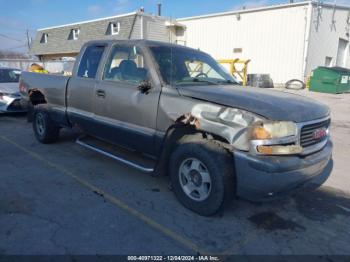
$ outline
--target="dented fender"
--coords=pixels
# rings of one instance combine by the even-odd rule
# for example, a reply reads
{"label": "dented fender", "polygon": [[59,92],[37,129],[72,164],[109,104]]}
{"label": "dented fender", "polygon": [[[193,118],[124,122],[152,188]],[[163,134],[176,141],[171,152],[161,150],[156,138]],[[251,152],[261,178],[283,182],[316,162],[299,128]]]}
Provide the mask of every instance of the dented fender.
{"label": "dented fender", "polygon": [[248,132],[249,126],[260,118],[248,112],[242,110],[219,105],[209,102],[181,96],[171,95],[174,90],[166,90],[162,95],[160,101],[158,120],[157,121],[158,129],[166,132],[169,127],[175,124],[186,125],[190,126],[198,130],[218,136],[222,138],[235,148],[241,150],[248,150],[247,145],[249,138]]}

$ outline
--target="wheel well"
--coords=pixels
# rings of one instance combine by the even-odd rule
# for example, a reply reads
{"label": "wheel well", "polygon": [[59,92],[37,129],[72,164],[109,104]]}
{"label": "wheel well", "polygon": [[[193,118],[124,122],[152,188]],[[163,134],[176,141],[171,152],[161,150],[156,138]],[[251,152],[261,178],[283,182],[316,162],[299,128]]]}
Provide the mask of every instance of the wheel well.
{"label": "wheel well", "polygon": [[32,105],[34,106],[40,104],[46,104],[47,102],[45,98],[45,97],[41,91],[37,90],[33,90],[29,91],[29,99]]}
{"label": "wheel well", "polygon": [[156,171],[157,174],[167,174],[167,169],[170,156],[173,151],[179,144],[180,139],[185,136],[190,135],[198,135],[198,138],[203,139],[210,139],[216,141],[221,144],[228,144],[227,140],[219,136],[202,131],[197,129],[196,125],[179,123],[175,123],[173,126],[169,127],[167,131],[163,140],[163,144],[158,160]]}

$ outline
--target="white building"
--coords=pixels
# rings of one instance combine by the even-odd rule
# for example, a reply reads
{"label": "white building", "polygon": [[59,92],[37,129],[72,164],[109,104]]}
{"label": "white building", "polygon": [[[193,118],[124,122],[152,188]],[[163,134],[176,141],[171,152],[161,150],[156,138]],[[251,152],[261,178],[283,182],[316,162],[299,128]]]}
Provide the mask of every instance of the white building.
{"label": "white building", "polygon": [[350,67],[349,55],[350,7],[306,1],[302,2],[228,12],[178,19],[177,21],[186,26],[186,30],[178,30],[177,37],[178,43],[183,43],[187,46],[200,49],[210,54],[217,59],[251,59],[248,69],[248,73],[269,73],[276,84],[281,84],[291,79],[299,79],[304,80],[317,66],[335,66]]}

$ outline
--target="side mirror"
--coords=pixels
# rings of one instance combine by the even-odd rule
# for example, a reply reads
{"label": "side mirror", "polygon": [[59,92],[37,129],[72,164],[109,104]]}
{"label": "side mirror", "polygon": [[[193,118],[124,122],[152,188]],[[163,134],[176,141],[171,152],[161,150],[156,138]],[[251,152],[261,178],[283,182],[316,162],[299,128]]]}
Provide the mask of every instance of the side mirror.
{"label": "side mirror", "polygon": [[138,87],[139,90],[143,93],[147,94],[148,92],[152,87],[151,82],[148,80],[145,80],[141,81]]}

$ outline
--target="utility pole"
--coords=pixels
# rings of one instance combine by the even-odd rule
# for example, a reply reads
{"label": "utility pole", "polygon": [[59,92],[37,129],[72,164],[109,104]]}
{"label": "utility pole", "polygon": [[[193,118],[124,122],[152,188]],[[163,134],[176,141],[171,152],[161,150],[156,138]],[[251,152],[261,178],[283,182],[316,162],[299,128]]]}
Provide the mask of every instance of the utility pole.
{"label": "utility pole", "polygon": [[28,50],[28,54],[31,46],[31,39],[29,34],[29,30],[27,28],[26,32],[27,44]]}
{"label": "utility pole", "polygon": [[162,9],[162,4],[159,2],[158,1],[157,8],[157,15],[160,16],[161,16],[162,12],[161,13]]}

